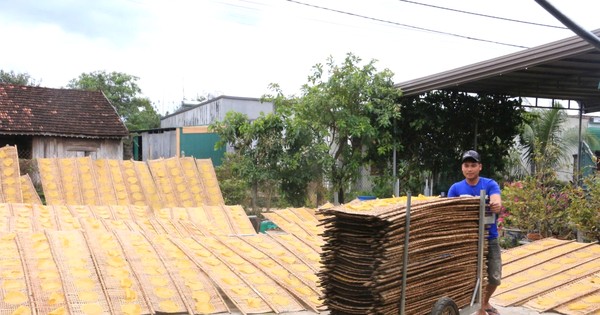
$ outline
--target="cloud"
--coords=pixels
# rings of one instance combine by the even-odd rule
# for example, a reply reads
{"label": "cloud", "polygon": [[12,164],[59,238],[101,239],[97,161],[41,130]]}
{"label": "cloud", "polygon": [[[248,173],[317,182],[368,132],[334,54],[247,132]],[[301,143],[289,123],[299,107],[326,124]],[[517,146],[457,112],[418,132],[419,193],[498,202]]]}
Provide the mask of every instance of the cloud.
{"label": "cloud", "polygon": [[116,44],[123,44],[135,37],[148,17],[145,7],[132,0],[128,1],[116,0],[104,0],[100,1],[90,0],[46,0],[42,1],[32,0],[11,0],[7,1],[0,1],[0,15],[3,19],[31,27],[38,25],[55,25],[62,29],[65,33],[76,34],[92,39],[104,39]]}

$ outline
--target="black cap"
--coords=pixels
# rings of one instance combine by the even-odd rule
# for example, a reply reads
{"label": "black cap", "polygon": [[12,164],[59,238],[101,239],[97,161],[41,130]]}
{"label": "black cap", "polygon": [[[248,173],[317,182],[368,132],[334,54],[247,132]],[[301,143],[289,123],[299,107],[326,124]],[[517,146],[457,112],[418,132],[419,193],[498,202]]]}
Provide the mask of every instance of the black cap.
{"label": "black cap", "polygon": [[472,160],[479,163],[481,161],[479,153],[473,150],[469,150],[469,151],[464,152],[462,156],[462,162],[464,162],[468,160]]}

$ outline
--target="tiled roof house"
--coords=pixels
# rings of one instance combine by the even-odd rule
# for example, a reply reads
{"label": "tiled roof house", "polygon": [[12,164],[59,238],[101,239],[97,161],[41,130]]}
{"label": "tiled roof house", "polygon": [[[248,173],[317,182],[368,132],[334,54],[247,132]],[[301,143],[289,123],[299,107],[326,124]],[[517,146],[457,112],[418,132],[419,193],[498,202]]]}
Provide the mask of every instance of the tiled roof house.
{"label": "tiled roof house", "polygon": [[128,136],[128,131],[115,109],[102,92],[67,89],[55,89],[51,88],[0,84],[0,146],[9,145],[16,145],[19,152],[19,157],[26,159],[53,157],[69,157],[90,156],[94,158],[100,158],[123,159],[123,139]]}

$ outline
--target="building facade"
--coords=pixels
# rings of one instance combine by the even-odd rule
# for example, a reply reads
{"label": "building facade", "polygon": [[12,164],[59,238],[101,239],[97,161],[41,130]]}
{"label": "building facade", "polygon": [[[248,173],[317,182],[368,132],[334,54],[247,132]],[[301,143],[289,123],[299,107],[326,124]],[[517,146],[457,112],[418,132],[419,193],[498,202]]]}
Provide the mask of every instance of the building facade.
{"label": "building facade", "polygon": [[201,159],[210,158],[215,166],[219,166],[226,149],[215,150],[215,144],[219,140],[218,135],[209,131],[208,127],[211,123],[223,120],[228,112],[238,112],[246,115],[251,121],[259,117],[262,113],[266,114],[275,111],[272,102],[263,102],[258,98],[227,96],[223,95],[218,97],[163,117],[161,121],[161,128],[150,130],[138,131],[134,137],[134,160],[149,160],[161,158],[190,156]]}

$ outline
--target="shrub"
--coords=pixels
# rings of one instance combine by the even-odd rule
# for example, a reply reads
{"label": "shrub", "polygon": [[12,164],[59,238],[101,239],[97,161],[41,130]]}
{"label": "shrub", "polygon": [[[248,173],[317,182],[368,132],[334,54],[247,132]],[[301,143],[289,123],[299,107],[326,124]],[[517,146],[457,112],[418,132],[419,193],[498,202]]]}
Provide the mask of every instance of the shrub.
{"label": "shrub", "polygon": [[600,241],[600,176],[593,174],[593,175],[585,177],[581,186],[573,187],[569,195],[570,203],[568,210],[568,213],[572,226],[585,234],[586,238],[592,241]]}
{"label": "shrub", "polygon": [[509,214],[504,218],[506,226],[517,228],[529,232],[538,232],[545,237],[554,236],[562,238],[569,237],[571,233],[569,213],[567,210],[569,206],[569,195],[571,187],[565,185],[553,180],[544,180],[539,177],[531,176],[527,176],[523,181],[505,184],[502,193],[503,204],[506,208]]}

